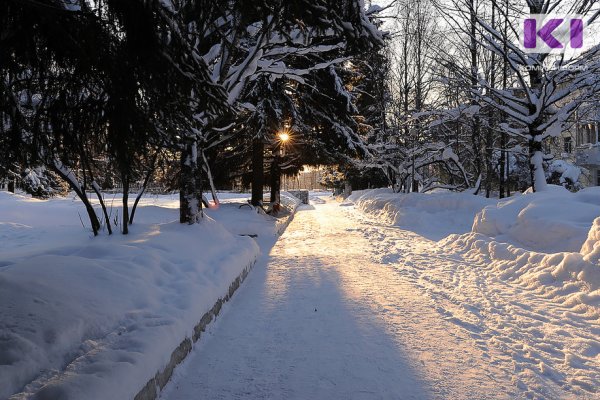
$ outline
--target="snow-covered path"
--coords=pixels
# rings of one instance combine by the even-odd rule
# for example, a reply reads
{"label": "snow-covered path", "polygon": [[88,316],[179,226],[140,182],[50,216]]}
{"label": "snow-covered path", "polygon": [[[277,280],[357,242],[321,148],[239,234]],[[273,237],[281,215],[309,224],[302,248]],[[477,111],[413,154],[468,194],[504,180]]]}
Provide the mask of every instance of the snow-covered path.
{"label": "snow-covered path", "polygon": [[351,207],[344,207],[335,202],[301,208],[264,263],[258,265],[215,324],[176,373],[161,398],[165,400],[206,398],[211,399],[445,399],[596,398],[600,366],[582,364],[575,353],[585,350],[596,358],[600,325],[584,315],[568,321],[582,320],[580,325],[564,323],[565,310],[546,302],[530,291],[508,285],[455,255],[447,256],[436,244],[414,233],[371,222]]}

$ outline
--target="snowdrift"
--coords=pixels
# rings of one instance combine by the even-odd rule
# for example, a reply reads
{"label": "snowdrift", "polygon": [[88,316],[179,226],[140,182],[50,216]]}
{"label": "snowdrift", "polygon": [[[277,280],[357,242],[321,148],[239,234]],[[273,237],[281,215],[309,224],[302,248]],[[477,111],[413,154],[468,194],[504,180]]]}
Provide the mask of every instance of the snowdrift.
{"label": "snowdrift", "polygon": [[600,215],[600,188],[594,187],[585,189],[575,193],[571,193],[562,187],[549,185],[547,191],[535,193],[520,194],[509,199],[499,201],[486,207],[478,213],[473,223],[472,231],[481,234],[528,249],[540,252],[554,252],[561,251],[578,252],[586,238],[594,219]]}
{"label": "snowdrift", "polygon": [[239,275],[256,260],[260,250],[256,241],[246,235],[259,235],[260,240],[275,240],[277,227],[271,217],[257,214],[247,208],[239,209],[236,204],[223,204],[219,209],[209,210],[201,224],[186,226],[174,221],[178,216],[176,197],[160,196],[143,200],[130,234],[91,238],[81,225],[76,213],[84,214],[81,204],[74,199],[56,199],[43,201],[0,192],[0,400],[16,393],[15,399],[28,398],[34,393],[36,399],[132,399],[149,379],[169,362],[169,357],[184,337],[191,337],[194,326]]}
{"label": "snowdrift", "polygon": [[348,199],[366,214],[383,222],[407,229],[434,240],[439,240],[439,247],[447,252],[461,254],[466,258],[492,271],[503,280],[518,283],[570,308],[573,312],[600,317],[600,217],[600,188],[594,187],[572,193],[561,187],[549,185],[549,190],[543,192],[519,194],[508,199],[487,199],[467,193],[395,194],[386,188],[362,192]]}
{"label": "snowdrift", "polygon": [[586,254],[575,252],[542,253],[526,250],[507,243],[499,242],[479,233],[470,233],[461,235],[451,235],[439,243],[447,252],[461,253],[469,260],[478,262],[486,268],[491,269],[502,280],[511,281],[537,291],[546,297],[560,303],[578,313],[583,314],[589,314],[600,317],[600,266],[596,263],[589,261],[590,257]]}
{"label": "snowdrift", "polygon": [[389,224],[413,231],[431,239],[438,240],[452,233],[470,232],[476,214],[485,206],[493,202],[480,196],[442,192],[398,194],[389,189],[375,189],[356,193],[348,197],[347,201],[355,203],[357,207],[365,213],[370,215]]}
{"label": "snowdrift", "polygon": [[507,199],[488,199],[468,193],[458,193],[441,191],[423,194],[419,193],[402,194],[394,193],[389,189],[378,189],[354,192],[345,202],[354,204],[364,213],[389,224],[413,231],[429,238],[438,240],[448,235],[474,232],[528,250],[550,253],[563,251],[578,252],[586,240],[594,219],[600,215],[600,187],[586,188],[574,194],[559,186],[548,185],[548,191],[533,193],[517,194]]}

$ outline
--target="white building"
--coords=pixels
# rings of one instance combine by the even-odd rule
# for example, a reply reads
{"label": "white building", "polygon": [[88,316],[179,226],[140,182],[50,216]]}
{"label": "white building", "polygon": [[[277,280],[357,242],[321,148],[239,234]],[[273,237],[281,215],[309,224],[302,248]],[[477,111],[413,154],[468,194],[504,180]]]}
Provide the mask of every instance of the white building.
{"label": "white building", "polygon": [[548,154],[553,154],[555,158],[565,160],[582,168],[583,174],[579,181],[585,186],[600,186],[600,142],[599,138],[600,102],[595,102],[583,105],[581,111],[574,114],[570,127],[566,130],[558,137],[548,139],[545,144],[545,152]]}
{"label": "white building", "polygon": [[582,182],[587,186],[600,186],[600,151],[598,122],[599,118],[600,103],[594,101],[594,103],[583,107],[583,112],[575,114],[575,123],[570,130],[575,133],[571,135],[571,142],[576,143],[573,151],[575,164],[588,170],[587,182]]}

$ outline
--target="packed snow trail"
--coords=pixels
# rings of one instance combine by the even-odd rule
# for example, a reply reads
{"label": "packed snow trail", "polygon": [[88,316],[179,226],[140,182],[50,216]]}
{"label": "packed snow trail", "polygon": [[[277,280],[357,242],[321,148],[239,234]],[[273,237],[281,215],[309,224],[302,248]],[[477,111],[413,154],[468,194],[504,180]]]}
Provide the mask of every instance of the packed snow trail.
{"label": "packed snow trail", "polygon": [[531,292],[505,284],[486,275],[484,269],[470,264],[456,255],[448,256],[436,244],[414,233],[370,221],[353,208],[330,202],[301,208],[284,234],[263,262],[258,264],[219,318],[176,372],[163,394],[162,400],[219,399],[445,399],[597,398],[598,365],[588,365],[579,372],[562,372],[555,364],[577,364],[577,357],[569,359],[569,343],[556,340],[563,333],[592,352],[596,351],[593,334],[598,335],[598,325],[582,323],[578,326],[566,326],[560,317],[569,310],[558,310]]}

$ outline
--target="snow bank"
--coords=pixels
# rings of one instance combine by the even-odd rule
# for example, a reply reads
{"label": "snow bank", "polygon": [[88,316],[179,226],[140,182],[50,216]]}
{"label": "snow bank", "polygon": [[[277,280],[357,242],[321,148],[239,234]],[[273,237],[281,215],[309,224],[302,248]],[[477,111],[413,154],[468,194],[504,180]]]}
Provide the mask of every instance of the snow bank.
{"label": "snow bank", "polygon": [[581,249],[581,254],[584,256],[585,260],[596,264],[600,264],[600,217],[595,219],[591,228],[588,233],[588,236]]}
{"label": "snow bank", "polygon": [[469,233],[461,235],[451,235],[439,243],[445,251],[464,254],[466,258],[476,261],[487,268],[493,270],[496,276],[505,281],[511,281],[537,291],[550,300],[561,303],[566,307],[570,307],[575,312],[600,318],[600,266],[595,262],[590,261],[595,257],[589,257],[600,247],[595,241],[594,250],[588,254],[573,252],[541,253],[524,249],[505,243],[494,240],[489,237],[479,233]]}
{"label": "snow bank", "polygon": [[443,252],[460,253],[494,271],[499,278],[521,284],[582,313],[600,317],[600,217],[600,187],[588,188],[573,194],[562,187],[549,185],[547,191],[521,194],[502,200],[485,199],[468,193],[394,194],[390,189],[377,189],[358,194],[352,200],[360,210],[388,224],[398,226],[435,240],[451,234],[438,243]]}
{"label": "snow bank", "polygon": [[[356,202],[358,199],[364,195],[369,192],[371,192],[374,190],[355,190],[347,197],[343,203],[351,204]],[[390,190],[386,189],[373,189],[377,191],[382,191],[391,192]]]}
{"label": "snow bank", "polygon": [[399,194],[387,189],[367,190],[352,194],[347,200],[347,204],[355,204],[358,209],[386,223],[410,230],[432,239],[438,240],[450,234],[475,232],[518,247],[534,251],[550,253],[559,252],[579,252],[588,235],[594,219],[600,215],[600,187],[587,188],[573,194],[561,186],[548,185],[548,190],[543,192],[519,194],[507,199],[487,199],[467,193],[444,192]]}
{"label": "snow bank", "polygon": [[588,234],[594,219],[600,215],[600,188],[596,187],[587,188],[576,193],[572,193],[559,186],[548,185],[548,191],[518,195],[487,206],[477,215],[473,224],[472,231],[481,234],[528,249],[540,252],[555,252],[562,251],[575,252],[579,251]]}
{"label": "snow bank", "polygon": [[42,201],[0,192],[0,399],[16,393],[14,400],[33,397],[39,399],[131,399],[157,371],[165,367],[172,352],[186,336],[191,337],[195,325],[247,266],[257,258],[260,249],[254,240],[242,234],[274,239],[277,230],[272,217],[258,214],[246,208],[239,209],[237,204],[223,204],[219,209],[209,210],[201,224],[189,226],[175,222],[178,216],[176,196],[155,196],[143,200],[129,235],[100,236],[94,239],[83,228],[76,213],[85,214],[79,201],[63,198]]}
{"label": "snow bank", "polygon": [[427,193],[417,193],[401,194],[395,193],[390,189],[375,189],[352,195],[346,200],[355,203],[358,209],[386,223],[416,232],[431,239],[438,240],[452,233],[461,233],[470,231],[476,214],[485,206],[492,203],[492,200],[470,194],[443,191]]}

